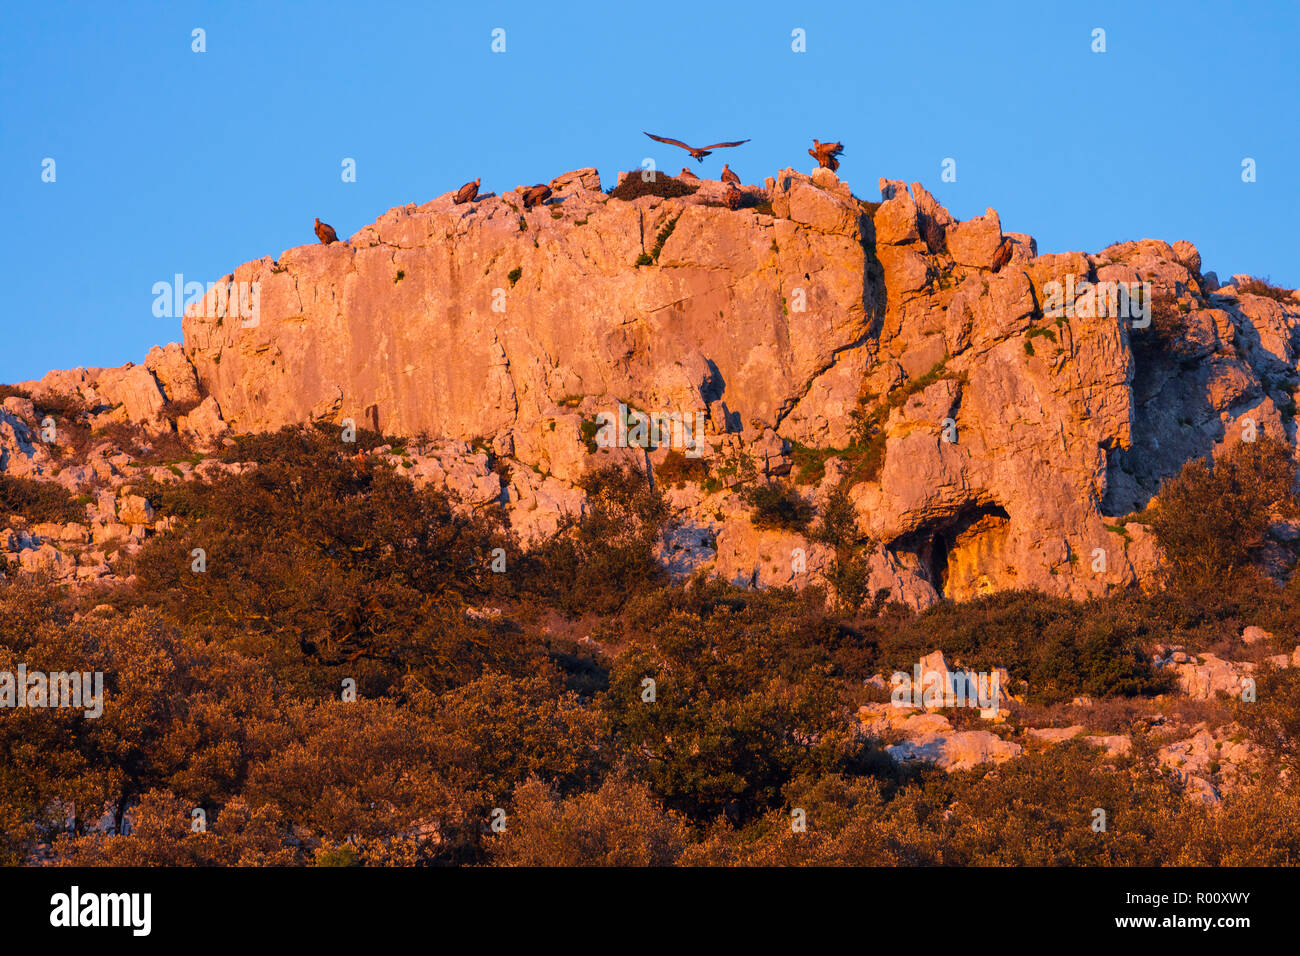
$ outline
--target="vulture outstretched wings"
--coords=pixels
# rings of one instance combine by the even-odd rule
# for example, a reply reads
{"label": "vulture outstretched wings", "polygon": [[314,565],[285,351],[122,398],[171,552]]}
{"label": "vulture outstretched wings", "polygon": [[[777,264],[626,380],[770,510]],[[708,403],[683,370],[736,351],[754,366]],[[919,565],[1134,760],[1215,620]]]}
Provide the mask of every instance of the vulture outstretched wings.
{"label": "vulture outstretched wings", "polygon": [[702,147],[693,147],[679,140],[659,136],[643,131],[644,135],[659,142],[680,147],[687,151],[697,162],[701,162],[714,149],[739,146],[751,140],[747,139],[737,141],[721,142]]}

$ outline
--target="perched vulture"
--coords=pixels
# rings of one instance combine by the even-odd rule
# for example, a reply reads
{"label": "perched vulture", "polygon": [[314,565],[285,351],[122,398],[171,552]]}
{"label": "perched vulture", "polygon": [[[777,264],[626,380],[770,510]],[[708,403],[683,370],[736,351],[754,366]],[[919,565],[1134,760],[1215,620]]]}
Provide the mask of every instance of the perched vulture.
{"label": "perched vulture", "polygon": [[728,165],[724,163],[720,178],[724,182],[739,185],[741,181],[737,174],[730,170]]}
{"label": "perched vulture", "polygon": [[330,225],[323,223],[317,216],[315,219],[315,233],[322,244],[329,244],[338,241],[337,235],[334,229]]}
{"label": "perched vulture", "polygon": [[517,186],[515,191],[522,195],[525,209],[530,209],[539,204],[546,201],[553,194],[551,189],[548,185],[539,184],[529,187]]}
{"label": "perched vulture", "polygon": [[1013,240],[1009,237],[1004,237],[996,251],[991,264],[992,272],[997,273],[1010,261],[1013,249]]}
{"label": "perched vulture", "polygon": [[684,180],[698,181],[698,177],[687,168],[683,168],[677,178]]}
{"label": "perched vulture", "polygon": [[726,201],[728,208],[734,211],[739,209],[742,203],[744,194],[734,183],[728,183],[728,187],[726,195]]}
{"label": "perched vulture", "polygon": [[684,149],[698,162],[703,162],[713,149],[735,147],[750,141],[749,139],[739,141],[721,142],[698,148],[690,146],[678,140],[659,136],[643,131],[645,135],[654,140],[663,143],[677,146]]}
{"label": "perched vulture", "polygon": [[476,198],[481,180],[481,176],[475,180],[464,185],[457,191],[453,200],[454,204],[462,204],[468,202],[472,202]]}
{"label": "perched vulture", "polygon": [[843,149],[842,142],[828,143],[822,143],[814,138],[814,148],[808,150],[809,154],[818,161],[820,167],[837,171],[839,164],[838,155]]}

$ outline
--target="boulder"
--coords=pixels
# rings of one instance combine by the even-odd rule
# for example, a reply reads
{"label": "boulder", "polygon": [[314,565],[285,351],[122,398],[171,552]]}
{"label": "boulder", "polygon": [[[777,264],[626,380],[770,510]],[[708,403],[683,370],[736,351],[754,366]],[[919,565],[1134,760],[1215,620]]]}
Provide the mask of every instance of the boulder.
{"label": "boulder", "polygon": [[165,346],[155,346],[148,352],[144,363],[160,387],[166,401],[181,404],[191,404],[199,402],[200,394],[196,374],[179,343],[171,343]]}
{"label": "boulder", "polygon": [[969,769],[984,763],[1000,763],[1020,755],[1023,749],[1020,745],[1003,739],[988,731],[961,731],[948,733],[937,732],[924,734],[899,744],[889,746],[885,749],[893,759],[900,761],[920,760],[932,763],[949,772]]}
{"label": "boulder", "polygon": [[984,215],[958,223],[948,228],[946,232],[948,250],[957,264],[979,268],[989,268],[1003,237],[999,216],[991,207]]}
{"label": "boulder", "polygon": [[154,509],[148,500],[142,496],[128,493],[120,498],[117,505],[117,515],[122,524],[133,525],[142,525],[151,523],[154,519]]}
{"label": "boulder", "polygon": [[1197,660],[1171,664],[1175,672],[1179,689],[1188,697],[1199,700],[1212,699],[1220,693],[1234,698],[1240,695],[1242,677],[1249,673],[1251,665],[1226,661],[1212,654],[1201,654]]}
{"label": "boulder", "polygon": [[222,418],[219,405],[214,397],[208,395],[189,414],[180,416],[177,420],[177,430],[197,448],[204,451],[211,451],[229,431],[229,427]]}
{"label": "boulder", "polygon": [[1244,628],[1241,637],[1243,643],[1249,645],[1272,640],[1273,635],[1269,632],[1257,626],[1252,625]]}

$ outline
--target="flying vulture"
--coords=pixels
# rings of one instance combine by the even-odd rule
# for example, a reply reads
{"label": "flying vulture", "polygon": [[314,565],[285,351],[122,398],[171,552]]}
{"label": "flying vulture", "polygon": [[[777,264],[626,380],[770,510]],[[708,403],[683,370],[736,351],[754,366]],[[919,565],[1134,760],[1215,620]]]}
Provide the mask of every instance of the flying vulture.
{"label": "flying vulture", "polygon": [[992,272],[997,273],[1010,261],[1013,249],[1013,240],[1009,237],[1004,237],[996,251],[991,264]]}
{"label": "flying vulture", "polygon": [[822,143],[814,138],[814,148],[808,150],[809,154],[818,161],[821,168],[828,168],[834,171],[838,171],[839,161],[837,157],[843,149],[842,142],[828,143]]}
{"label": "flying vulture", "polygon": [[688,151],[692,158],[701,163],[714,149],[738,146],[750,141],[749,139],[738,141],[722,142],[699,148],[692,147],[678,140],[659,136],[643,131],[648,137],[659,142],[680,147]]}
{"label": "flying vulture", "polygon": [[525,209],[530,209],[539,204],[546,201],[553,194],[551,189],[548,185],[539,184],[529,187],[517,186],[515,190],[522,195]]}
{"label": "flying vulture", "polygon": [[741,181],[737,174],[730,170],[728,165],[724,163],[720,178],[724,182],[739,185]]}
{"label": "flying vulture", "polygon": [[457,191],[453,200],[454,204],[462,204],[468,202],[473,202],[477,195],[481,180],[481,176],[475,180],[464,185]]}
{"label": "flying vulture", "polygon": [[318,216],[315,219],[315,233],[322,244],[329,244],[338,241],[338,237],[334,228],[327,224],[321,222]]}

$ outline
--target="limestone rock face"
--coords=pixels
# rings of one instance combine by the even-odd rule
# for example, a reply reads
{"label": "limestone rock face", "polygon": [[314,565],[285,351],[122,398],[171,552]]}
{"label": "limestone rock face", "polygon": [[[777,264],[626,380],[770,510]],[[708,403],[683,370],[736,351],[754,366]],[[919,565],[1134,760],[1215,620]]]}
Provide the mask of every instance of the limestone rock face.
{"label": "limestone rock face", "polygon": [[[544,452],[536,433],[575,396],[593,396],[612,412],[618,399],[646,409],[667,398],[699,411],[721,397],[748,422],[776,428],[805,393],[868,335],[872,319],[863,234],[870,221],[849,192],[823,189],[801,174],[783,171],[770,198],[774,214],[710,204],[710,188],[677,200],[646,196],[631,203],[608,198],[583,170],[555,179],[563,188],[553,200],[525,212],[516,195],[490,196],[471,204],[453,206],[450,196],[391,210],[346,243],[302,246],[237,268],[232,281],[259,283],[260,320],[254,328],[192,308],[184,320],[185,350],[206,393],[216,397],[226,421],[237,430],[269,429],[310,419],[351,420],[389,433],[494,438],[513,432],[524,462],[540,465]],[[637,266],[638,257],[654,253],[654,264]]]}
{"label": "limestone rock face", "polygon": [[167,399],[148,367],[129,365],[120,369],[110,369],[101,374],[95,384],[95,390],[110,407],[110,413],[120,412],[120,419],[135,422],[152,422],[157,420]]}
{"label": "limestone rock face", "polygon": [[185,356],[183,349],[179,343],[170,343],[165,346],[154,346],[146,356],[145,367],[150,371],[165,399],[176,403],[191,404],[199,402],[200,396],[197,378],[193,367]]}
{"label": "limestone rock face", "polygon": [[31,404],[17,397],[9,397],[0,408],[0,473],[6,473],[18,477],[34,477],[51,468],[51,457],[48,449],[38,436],[39,431]]}
{"label": "limestone rock face", "polygon": [[179,416],[177,423],[178,430],[185,435],[200,449],[207,450],[214,448],[219,439],[228,432],[229,428],[221,417],[219,405],[212,396],[206,396],[189,415]]}
{"label": "limestone rock face", "polygon": [[[71,395],[90,409],[88,425],[133,422],[211,451],[226,435],[319,420],[435,442],[404,464],[415,479],[437,483],[469,507],[501,507],[522,539],[538,541],[585,507],[578,481],[604,461],[663,462],[640,448],[595,448],[595,424],[623,407],[692,420],[710,476],[671,490],[674,520],[659,555],[676,574],[702,569],[749,587],[825,585],[836,549],[814,541],[813,529],[759,530],[740,492],[757,482],[784,481],[819,511],[842,477],[853,509],[868,598],[881,590],[913,607],[1015,587],[1081,597],[1152,579],[1162,557],[1140,517],[1163,481],[1190,459],[1217,455],[1260,432],[1292,439],[1300,301],[1254,295],[1240,277],[1221,287],[1191,243],[1143,239],[1088,253],[1039,254],[1032,235],[1005,232],[996,210],[959,222],[921,184],[881,179],[879,204],[860,199],[832,171],[783,171],[741,191],[741,209],[729,209],[723,183],[703,180],[690,196],[620,200],[605,194],[594,168],[551,178],[552,199],[528,211],[511,190],[455,206],[451,194],[390,210],[344,242],[301,246],[240,265],[183,318],[184,342],[152,349],[142,365],[54,372],[24,386],[30,396]],[[57,459],[42,444],[32,402],[11,395],[0,412],[0,470],[57,481],[75,491],[125,482],[130,458],[94,453],[79,461]],[[257,290],[257,321],[229,313],[230,289],[242,282]],[[993,273],[994,254],[1010,238],[1011,260]]]}
{"label": "limestone rock face", "polygon": [[[996,211],[959,223],[921,185],[881,180],[882,203],[872,212],[829,170],[810,177],[785,169],[750,197],[766,204],[736,212],[723,208],[719,184],[706,182],[688,198],[613,200],[601,192],[593,169],[552,179],[555,199],[527,212],[510,193],[455,207],[448,196],[392,210],[344,244],[304,246],[239,267],[229,280],[260,283],[261,322],[254,328],[197,313],[185,317],[185,350],[202,386],[235,429],[252,431],[310,419],[352,420],[387,432],[483,439],[570,487],[591,462],[580,433],[583,422],[623,400],[636,407],[706,414],[711,436],[739,431],[776,449],[759,474],[784,473],[784,442],[841,449],[855,441],[853,414],[904,389],[915,393],[890,411],[882,431],[883,469],[851,489],[863,537],[880,543],[869,559],[872,591],[883,588],[914,605],[1019,586],[1081,597],[1150,578],[1160,559],[1144,526],[1127,520],[1185,460],[1225,448],[1245,418],[1280,433],[1300,311],[1257,296],[1205,297],[1196,247],[1146,240],[1112,246],[1098,254],[1038,255],[1032,236],[1014,233],[1011,262],[994,275],[990,263],[1005,234]],[[697,534],[687,552],[713,555],[715,572],[758,586],[801,582],[788,557],[796,546],[729,521],[707,522],[712,548]],[[1083,293],[1063,315],[1046,314],[1046,288],[1102,282],[1148,282],[1157,305],[1178,317],[1175,355],[1154,351],[1140,320],[1116,314],[1103,295]],[[806,551],[812,581],[824,570],[826,558]],[[1189,353],[1201,364],[1193,377],[1184,369]]]}

